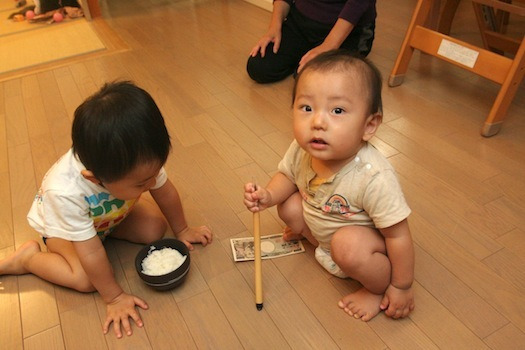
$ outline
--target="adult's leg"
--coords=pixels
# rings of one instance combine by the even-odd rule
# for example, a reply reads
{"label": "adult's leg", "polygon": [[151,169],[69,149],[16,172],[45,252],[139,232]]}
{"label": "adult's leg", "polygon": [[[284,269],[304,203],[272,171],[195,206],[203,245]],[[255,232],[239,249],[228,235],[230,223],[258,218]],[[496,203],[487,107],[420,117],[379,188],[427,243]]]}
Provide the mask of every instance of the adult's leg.
{"label": "adult's leg", "polygon": [[357,54],[362,57],[366,57],[371,51],[374,38],[375,34],[375,24],[371,23],[363,26],[359,26],[354,29],[341,45],[341,47]]}
{"label": "adult's leg", "polygon": [[303,24],[304,18],[299,14],[293,5],[288,17],[283,24],[282,29],[281,43],[277,53],[273,53],[273,42],[267,46],[264,58],[258,53],[255,57],[249,56],[247,63],[247,71],[250,77],[255,81],[259,83],[270,83],[282,80],[290,75],[295,71],[302,56],[311,48],[311,44],[303,32]]}
{"label": "adult's leg", "polygon": [[149,194],[145,193],[141,197],[127,217],[122,221],[110,235],[110,237],[124,240],[135,243],[148,244],[164,237],[167,229],[167,223],[161,211]]}

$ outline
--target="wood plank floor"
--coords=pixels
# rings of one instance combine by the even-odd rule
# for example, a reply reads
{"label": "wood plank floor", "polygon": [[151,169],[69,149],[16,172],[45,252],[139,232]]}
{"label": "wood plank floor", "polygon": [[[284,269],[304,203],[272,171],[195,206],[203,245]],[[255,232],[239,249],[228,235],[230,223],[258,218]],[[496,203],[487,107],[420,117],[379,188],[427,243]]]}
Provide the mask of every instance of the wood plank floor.
{"label": "wood plank floor", "polygon": [[[173,150],[166,166],[181,194],[190,224],[209,224],[215,232],[215,243],[205,248],[199,247],[193,252],[190,274],[184,285],[170,292],[158,293],[141,284],[132,262],[140,246],[114,240],[107,241],[107,250],[120,285],[147,300],[151,309],[141,313],[145,323],[144,329],[134,328],[134,335],[118,341],[112,333],[104,336],[101,330],[106,310],[98,294],[83,294],[53,285],[31,275],[0,277],[0,344],[2,349],[463,349],[525,349],[525,86],[520,87],[499,134],[491,138],[480,137],[480,130],[500,86],[426,55],[415,53],[403,86],[383,89],[385,118],[373,143],[393,162],[413,212],[409,220],[416,245],[416,308],[408,319],[392,320],[381,314],[366,324],[348,317],[336,306],[340,296],[359,287],[355,282],[331,277],[314,260],[312,247],[306,244],[306,253],[263,262],[264,310],[256,312],[253,295],[253,263],[233,263],[228,239],[251,235],[251,215],[242,205],[242,184],[255,176],[261,184],[269,179],[292,138],[290,110],[292,79],[270,85],[254,85],[244,70],[248,52],[268,26],[270,13],[241,0],[101,0],[105,33],[123,45],[111,54],[76,59],[0,80],[0,257],[4,257],[25,241],[38,236],[28,225],[25,216],[45,172],[70,146],[70,126],[75,107],[108,80],[131,79],[151,92],[162,110],[172,136]],[[378,0],[377,34],[370,58],[377,64],[387,81],[416,0]],[[470,1],[463,1],[451,32],[461,39],[480,42]],[[280,233],[282,225],[274,209],[262,213],[262,234]]]}

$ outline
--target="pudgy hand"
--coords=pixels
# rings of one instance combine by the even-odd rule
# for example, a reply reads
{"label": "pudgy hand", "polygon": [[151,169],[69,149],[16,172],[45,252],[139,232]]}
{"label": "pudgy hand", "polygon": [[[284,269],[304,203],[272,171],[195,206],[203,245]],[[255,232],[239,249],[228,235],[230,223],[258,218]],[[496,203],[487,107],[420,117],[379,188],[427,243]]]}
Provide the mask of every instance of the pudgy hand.
{"label": "pudgy hand", "polygon": [[381,302],[380,306],[381,310],[384,310],[386,315],[395,319],[399,318],[403,318],[407,316],[414,308],[414,295],[413,290],[411,287],[407,289],[400,289],[392,285],[389,285]]}
{"label": "pudgy hand", "polygon": [[197,227],[187,227],[180,232],[176,234],[177,239],[178,239],[185,243],[189,250],[195,249],[191,243],[199,243],[205,246],[211,243],[213,239],[213,235],[211,230],[206,226],[201,226]]}
{"label": "pudgy hand", "polygon": [[145,310],[148,309],[147,303],[143,300],[135,296],[127,294],[123,292],[107,304],[106,319],[103,328],[104,335],[108,333],[110,324],[113,323],[114,334],[119,338],[122,338],[121,325],[124,329],[124,331],[128,336],[132,335],[131,325],[129,319],[130,318],[136,323],[138,327],[143,327],[143,323],[135,306],[138,306]]}
{"label": "pudgy hand", "polygon": [[247,183],[244,187],[244,203],[248,210],[252,212],[262,211],[268,207],[268,205],[271,201],[271,195],[264,187],[257,186],[257,190],[253,183]]}

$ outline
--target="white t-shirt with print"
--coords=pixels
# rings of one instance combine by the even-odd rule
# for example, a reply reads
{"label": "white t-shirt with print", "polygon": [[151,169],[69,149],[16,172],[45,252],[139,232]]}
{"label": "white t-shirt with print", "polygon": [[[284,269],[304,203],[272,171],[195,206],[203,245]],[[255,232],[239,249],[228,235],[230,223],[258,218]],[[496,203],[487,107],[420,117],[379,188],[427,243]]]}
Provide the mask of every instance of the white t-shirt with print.
{"label": "white t-shirt with print", "polygon": [[294,139],[278,167],[279,171],[288,177],[297,187],[303,199],[303,213],[305,221],[322,248],[329,250],[331,237],[338,228],[348,225],[359,225],[378,228],[386,228],[398,223],[408,217],[411,211],[406,202],[394,169],[385,157],[376,149],[372,145],[367,143],[360,149],[355,158],[314,190],[311,187],[311,181],[317,176],[311,166],[311,156],[300,147]]}
{"label": "white t-shirt with print", "polygon": [[[83,241],[91,238],[98,234],[104,236],[124,219],[135,204],[136,200],[121,200],[114,197],[103,187],[84,178],[80,173],[85,167],[71,149],[55,163],[45,176],[27,217],[29,224],[44,237],[56,237],[71,241]],[[167,174],[162,167],[156,179],[156,184],[152,189],[160,188],[167,181]]]}

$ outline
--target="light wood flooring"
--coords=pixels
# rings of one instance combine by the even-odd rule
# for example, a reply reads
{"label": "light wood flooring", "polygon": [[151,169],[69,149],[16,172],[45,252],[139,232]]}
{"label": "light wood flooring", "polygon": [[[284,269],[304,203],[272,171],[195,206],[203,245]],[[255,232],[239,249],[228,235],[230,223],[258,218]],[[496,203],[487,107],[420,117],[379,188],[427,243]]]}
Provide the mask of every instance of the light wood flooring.
{"label": "light wood flooring", "polygon": [[[497,85],[426,55],[415,54],[403,86],[383,89],[385,118],[373,143],[388,157],[396,169],[413,213],[409,219],[415,243],[416,258],[415,279],[416,308],[409,318],[393,321],[382,314],[367,323],[351,319],[336,306],[340,296],[359,287],[355,282],[332,277],[315,262],[311,245],[305,253],[263,262],[264,310],[256,311],[253,294],[253,262],[233,263],[228,239],[251,235],[251,215],[242,205],[242,184],[256,177],[262,184],[269,179],[292,138],[290,106],[292,79],[270,85],[256,85],[247,76],[244,65],[249,51],[268,26],[270,13],[241,0],[101,0],[104,23],[126,48],[109,54],[63,62],[0,81],[0,258],[8,254],[25,241],[38,236],[28,225],[25,216],[45,172],[70,146],[70,128],[73,112],[79,103],[108,80],[131,79],[151,92],[162,110],[172,136],[173,150],[166,166],[181,194],[190,224],[209,224],[215,232],[215,242],[206,248],[198,247],[192,254],[191,273],[182,287],[166,293],[153,291],[140,282],[132,263],[140,246],[110,239],[106,246],[118,280],[125,289],[147,300],[151,309],[141,312],[145,325],[143,329],[134,328],[134,335],[117,341],[114,334],[102,335],[105,308],[97,293],[84,294],[58,287],[30,275],[0,277],[0,348],[5,349],[494,349],[525,349],[525,90],[522,84],[499,134],[487,139],[478,133],[499,89]],[[378,0],[377,34],[370,58],[378,65],[387,81],[416,0]],[[480,42],[470,1],[463,1],[451,31],[454,36]],[[262,234],[280,233],[282,225],[273,209],[262,213]]]}

